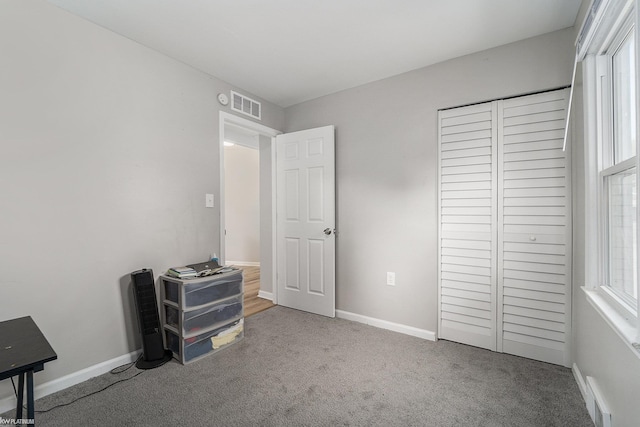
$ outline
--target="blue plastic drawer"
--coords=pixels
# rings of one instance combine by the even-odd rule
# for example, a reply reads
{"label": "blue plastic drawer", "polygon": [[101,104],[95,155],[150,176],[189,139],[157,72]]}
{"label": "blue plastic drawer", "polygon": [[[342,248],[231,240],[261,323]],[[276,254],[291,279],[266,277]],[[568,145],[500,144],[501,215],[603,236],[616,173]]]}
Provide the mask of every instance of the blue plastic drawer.
{"label": "blue plastic drawer", "polygon": [[183,330],[185,334],[190,334],[198,330],[210,328],[217,324],[225,323],[243,314],[243,296],[242,294],[235,297],[195,310],[184,313],[184,321]]}
{"label": "blue plastic drawer", "polygon": [[182,303],[184,308],[195,307],[202,305],[208,304],[214,301],[236,295],[243,291],[243,278],[242,271],[240,270],[228,273],[195,279],[186,280],[163,278],[163,282],[165,299],[180,305],[180,293],[183,292],[182,297]]}
{"label": "blue plastic drawer", "polygon": [[236,296],[220,301],[198,309],[182,312],[178,308],[165,304],[164,305],[165,323],[179,331],[182,331],[183,336],[194,335],[200,330],[210,329],[237,319],[243,315],[243,293]]}
{"label": "blue plastic drawer", "polygon": [[198,335],[190,338],[182,339],[172,331],[165,329],[165,340],[169,349],[173,352],[175,357],[183,364],[196,360],[208,354],[214,353],[240,340],[244,337],[244,323],[242,318],[203,334]]}

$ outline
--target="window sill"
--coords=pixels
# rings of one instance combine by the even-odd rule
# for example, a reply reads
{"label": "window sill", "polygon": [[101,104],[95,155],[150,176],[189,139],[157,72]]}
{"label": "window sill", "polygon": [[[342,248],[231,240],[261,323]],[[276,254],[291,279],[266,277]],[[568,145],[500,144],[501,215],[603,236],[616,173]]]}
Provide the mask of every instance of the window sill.
{"label": "window sill", "polygon": [[622,313],[599,292],[595,290],[589,289],[583,286],[582,289],[586,295],[588,301],[604,319],[607,323],[618,335],[633,352],[636,356],[640,358],[640,345],[637,341],[638,334],[635,317],[622,315]]}

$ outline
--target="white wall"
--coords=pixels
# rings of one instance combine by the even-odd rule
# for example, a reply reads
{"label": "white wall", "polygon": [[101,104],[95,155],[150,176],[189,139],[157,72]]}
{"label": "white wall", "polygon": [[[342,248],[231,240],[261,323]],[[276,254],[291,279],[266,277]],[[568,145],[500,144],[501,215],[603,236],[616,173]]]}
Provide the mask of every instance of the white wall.
{"label": "white wall", "polygon": [[273,224],[272,173],[272,143],[271,138],[260,134],[258,138],[260,157],[260,233],[260,290],[267,293],[273,293],[273,258],[274,254],[273,245]]}
{"label": "white wall", "polygon": [[[47,364],[46,369],[34,376],[38,385],[139,349],[138,332],[131,306],[129,273],[143,267],[153,268],[156,277],[169,267],[204,259],[219,248],[219,175],[218,112],[222,107],[216,102],[216,93],[239,89],[56,8],[42,0],[4,0],[0,2],[0,155],[0,321],[30,314],[58,353],[58,360]],[[264,125],[278,129],[283,125],[283,110],[261,99]],[[215,193],[216,209],[204,207],[205,193]],[[0,399],[13,394],[10,384],[1,382]]]}
{"label": "white wall", "polygon": [[225,180],[225,193],[226,263],[260,263],[260,167],[259,150],[238,145],[224,148]]}
{"label": "white wall", "polygon": [[[336,125],[337,233],[337,309],[435,332],[437,328],[437,109],[566,86],[570,83],[574,54],[572,29],[567,29],[455,59],[293,106],[285,109],[285,128],[287,132],[331,124]],[[396,272],[396,287],[386,286],[386,271]]]}
{"label": "white wall", "polygon": [[[590,376],[594,378],[607,402],[612,415],[613,426],[637,426],[640,422],[640,406],[637,401],[640,394],[640,358],[622,340],[587,300],[586,296],[580,287],[585,285],[585,234],[595,231],[585,229],[585,189],[584,128],[585,124],[584,115],[582,71],[579,65],[575,86],[571,129],[572,133],[573,191],[573,225],[574,229],[573,250],[573,297],[572,326],[573,330],[572,357],[574,362],[583,378]],[[577,21],[581,22],[590,2],[585,0]],[[577,30],[581,25],[576,25]]]}

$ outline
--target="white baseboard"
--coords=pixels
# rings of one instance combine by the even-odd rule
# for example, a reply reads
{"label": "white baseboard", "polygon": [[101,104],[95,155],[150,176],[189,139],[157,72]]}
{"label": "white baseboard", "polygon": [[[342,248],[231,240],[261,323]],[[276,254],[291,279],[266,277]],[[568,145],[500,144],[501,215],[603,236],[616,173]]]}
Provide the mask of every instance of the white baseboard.
{"label": "white baseboard", "polygon": [[[108,372],[117,367],[136,361],[142,350],[138,350],[97,364],[40,385],[34,387],[34,398],[37,399],[67,388]],[[16,408],[17,401],[15,395],[0,399],[0,414]]]}
{"label": "white baseboard", "polygon": [[266,292],[262,290],[258,291],[258,298],[262,298],[267,299],[270,301],[273,301],[273,292]]}
{"label": "white baseboard", "polygon": [[260,262],[242,261],[227,261],[226,260],[225,265],[245,266],[255,266],[259,267],[260,266]]}
{"label": "white baseboard", "polygon": [[587,399],[587,388],[585,380],[580,371],[576,363],[575,362],[572,366],[572,371],[580,392],[586,405]]}
{"label": "white baseboard", "polygon": [[436,341],[436,335],[434,332],[388,321],[369,317],[341,310],[336,310],[336,317],[365,324],[376,327],[389,330],[424,339],[432,341]]}

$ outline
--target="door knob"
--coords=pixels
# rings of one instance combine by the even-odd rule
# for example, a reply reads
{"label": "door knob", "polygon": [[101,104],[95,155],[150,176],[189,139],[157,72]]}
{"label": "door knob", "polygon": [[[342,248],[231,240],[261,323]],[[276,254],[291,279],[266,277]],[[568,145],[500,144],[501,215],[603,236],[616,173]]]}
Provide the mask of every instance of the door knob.
{"label": "door knob", "polygon": [[323,231],[325,235],[331,235],[332,231],[331,228],[325,228]]}

